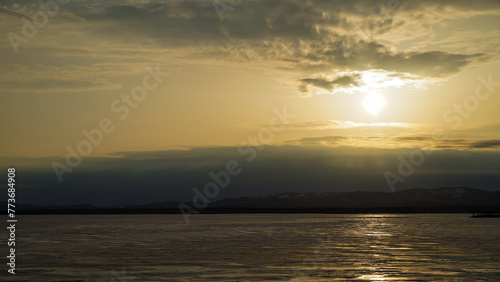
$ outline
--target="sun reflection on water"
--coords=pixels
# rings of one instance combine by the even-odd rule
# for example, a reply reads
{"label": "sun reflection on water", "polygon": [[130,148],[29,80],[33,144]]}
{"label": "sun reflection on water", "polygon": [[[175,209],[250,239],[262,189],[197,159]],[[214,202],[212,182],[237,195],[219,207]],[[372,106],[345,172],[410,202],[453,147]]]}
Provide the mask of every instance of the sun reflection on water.
{"label": "sun reflection on water", "polygon": [[359,277],[357,277],[357,279],[371,281],[385,281],[396,280],[400,280],[400,278],[392,278],[386,277],[383,275],[363,275]]}

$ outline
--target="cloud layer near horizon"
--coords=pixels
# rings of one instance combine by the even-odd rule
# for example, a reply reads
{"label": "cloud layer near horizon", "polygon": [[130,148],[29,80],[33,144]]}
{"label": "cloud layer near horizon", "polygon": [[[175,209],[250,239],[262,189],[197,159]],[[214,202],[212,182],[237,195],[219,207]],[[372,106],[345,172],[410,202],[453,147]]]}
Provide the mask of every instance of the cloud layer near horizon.
{"label": "cloud layer near horizon", "polygon": [[[219,198],[258,195],[279,192],[292,192],[353,191],[357,190],[390,192],[384,174],[387,170],[397,174],[401,156],[407,160],[413,149],[368,149],[349,147],[332,148],[311,143],[307,146],[267,146],[262,150],[244,146],[245,154],[240,154],[237,147],[218,147],[194,148],[187,150],[154,151],[146,152],[120,152],[108,157],[94,157],[84,158],[82,164],[72,172],[64,174],[64,181],[60,184],[51,168],[51,163],[55,161],[66,164],[63,158],[0,158],[1,163],[15,166],[21,163],[18,173],[19,184],[26,186],[18,188],[18,197],[24,203],[49,204],[71,204],[86,203],[99,204],[142,203],[165,201],[190,201],[194,195],[192,189],[196,187],[201,190],[208,183],[213,181],[209,174],[212,170],[215,173],[225,169],[227,162],[233,160],[237,161],[242,169],[240,174],[232,177],[228,186],[222,190]],[[498,189],[500,162],[500,151],[467,151],[445,150],[436,151],[419,166],[415,166],[415,174],[407,178],[405,182],[396,184],[397,189],[420,187],[455,186],[466,186],[487,189]],[[255,159],[247,161],[252,156],[255,151]]]}

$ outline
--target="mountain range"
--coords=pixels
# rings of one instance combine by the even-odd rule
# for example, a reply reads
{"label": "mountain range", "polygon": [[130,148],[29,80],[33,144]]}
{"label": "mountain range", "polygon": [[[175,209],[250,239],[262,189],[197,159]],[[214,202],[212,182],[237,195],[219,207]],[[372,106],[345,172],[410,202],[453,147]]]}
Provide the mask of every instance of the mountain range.
{"label": "mountain range", "polygon": [[[207,207],[198,212],[203,213],[228,213],[251,212],[315,212],[338,213],[379,212],[500,212],[500,191],[488,191],[464,187],[443,187],[434,189],[419,188],[404,190],[392,193],[388,192],[368,192],[364,191],[348,192],[304,193],[277,193],[251,197],[227,198],[209,203]],[[85,204],[62,206],[39,206],[28,204],[16,204],[16,211],[22,214],[67,213],[77,214],[100,213],[179,213],[178,207],[181,202],[169,201],[140,205],[126,204],[128,205],[97,206]],[[7,202],[0,203],[3,211],[7,208]],[[192,203],[183,203],[192,207]]]}

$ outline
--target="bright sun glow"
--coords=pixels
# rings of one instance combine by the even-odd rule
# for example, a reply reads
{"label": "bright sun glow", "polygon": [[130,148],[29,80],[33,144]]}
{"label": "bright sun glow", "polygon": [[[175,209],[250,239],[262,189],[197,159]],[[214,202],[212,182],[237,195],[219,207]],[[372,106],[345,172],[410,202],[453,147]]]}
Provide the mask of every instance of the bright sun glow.
{"label": "bright sun glow", "polygon": [[379,94],[375,93],[373,93],[366,96],[363,101],[363,105],[367,111],[373,115],[377,115],[382,109],[385,106],[386,102],[385,98]]}

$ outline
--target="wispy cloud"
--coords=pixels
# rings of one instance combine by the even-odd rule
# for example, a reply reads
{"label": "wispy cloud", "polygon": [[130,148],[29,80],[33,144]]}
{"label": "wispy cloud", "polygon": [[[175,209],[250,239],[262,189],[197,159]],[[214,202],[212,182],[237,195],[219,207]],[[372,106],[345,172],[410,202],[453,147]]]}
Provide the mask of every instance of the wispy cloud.
{"label": "wispy cloud", "polygon": [[385,122],[356,122],[352,121],[332,120],[320,120],[316,121],[309,121],[295,122],[287,125],[288,130],[314,130],[337,129],[344,129],[360,127],[409,127],[413,125],[407,123]]}

